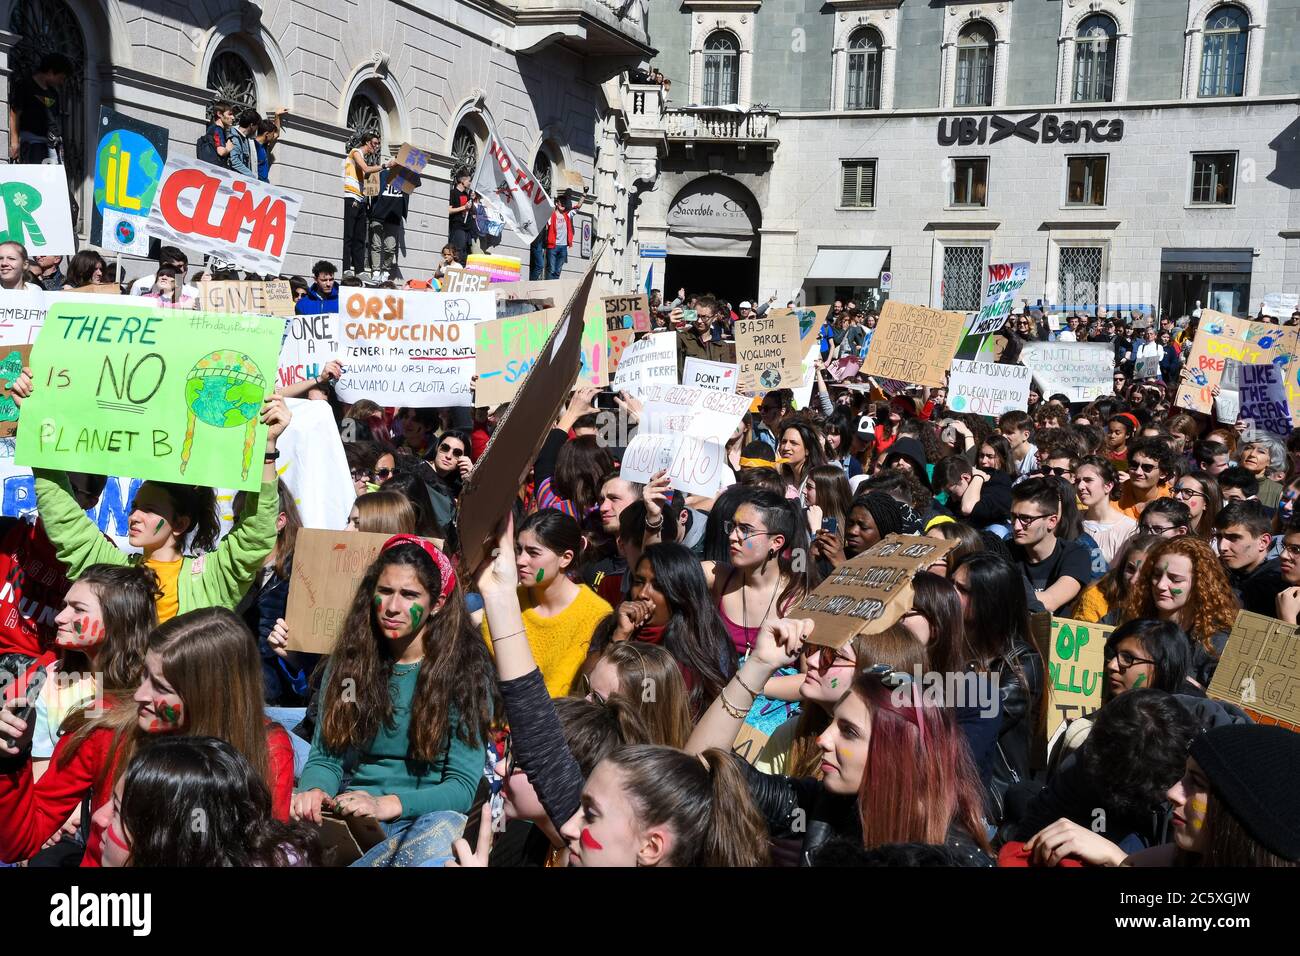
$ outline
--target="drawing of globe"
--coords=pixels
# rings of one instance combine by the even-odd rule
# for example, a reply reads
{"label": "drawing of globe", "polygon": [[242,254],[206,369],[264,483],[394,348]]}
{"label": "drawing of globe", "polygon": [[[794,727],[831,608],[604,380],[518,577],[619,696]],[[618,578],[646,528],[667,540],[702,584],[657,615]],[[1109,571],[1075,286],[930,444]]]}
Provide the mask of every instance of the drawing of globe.
{"label": "drawing of globe", "polygon": [[[116,130],[101,141],[96,159],[96,188],[94,194],[94,203],[102,214],[108,209],[119,209],[125,211],[134,211],[146,217],[149,213],[163,168],[162,159],[151,143],[141,135],[127,130]],[[109,206],[103,184],[108,180],[108,161],[111,155],[120,164],[124,154],[130,154],[130,164],[128,170],[126,196],[139,202],[139,210],[130,210],[121,203],[123,196],[119,194],[117,203]]]}
{"label": "drawing of globe", "polygon": [[247,355],[233,350],[217,350],[199,360],[189,374],[185,384],[185,394],[188,407],[200,421],[212,426],[224,428],[239,426],[256,419],[266,392],[266,382],[259,369]]}

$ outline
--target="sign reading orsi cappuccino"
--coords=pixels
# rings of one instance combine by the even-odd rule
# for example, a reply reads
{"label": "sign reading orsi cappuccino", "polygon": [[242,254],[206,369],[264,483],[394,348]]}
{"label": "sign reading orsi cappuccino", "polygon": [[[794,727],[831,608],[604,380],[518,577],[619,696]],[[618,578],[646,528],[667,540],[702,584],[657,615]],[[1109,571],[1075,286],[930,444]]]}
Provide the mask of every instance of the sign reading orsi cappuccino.
{"label": "sign reading orsi cappuccino", "polygon": [[[1019,120],[1015,120],[996,114],[977,119],[973,116],[940,118],[938,129],[938,143],[943,146],[995,144],[1012,136],[1034,143],[1042,143],[1083,143],[1121,142],[1125,123],[1120,119],[1078,120],[1062,120],[1055,114],[1036,113]],[[1041,133],[1037,126],[1041,118]]]}

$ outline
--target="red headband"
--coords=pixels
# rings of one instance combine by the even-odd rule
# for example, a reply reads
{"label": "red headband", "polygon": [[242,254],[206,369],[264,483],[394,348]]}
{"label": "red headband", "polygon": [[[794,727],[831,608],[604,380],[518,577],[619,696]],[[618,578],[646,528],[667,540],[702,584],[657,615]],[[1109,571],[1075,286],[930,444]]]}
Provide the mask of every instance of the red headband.
{"label": "red headband", "polygon": [[399,534],[391,537],[381,547],[381,552],[400,545],[413,544],[425,551],[438,567],[441,578],[441,596],[444,600],[449,596],[456,583],[456,574],[449,560],[443,552],[426,539],[410,534]]}
{"label": "red headband", "polygon": [[1132,423],[1134,431],[1138,431],[1141,427],[1138,419],[1131,413],[1123,412],[1125,413],[1117,413],[1115,417],[1124,418]]}

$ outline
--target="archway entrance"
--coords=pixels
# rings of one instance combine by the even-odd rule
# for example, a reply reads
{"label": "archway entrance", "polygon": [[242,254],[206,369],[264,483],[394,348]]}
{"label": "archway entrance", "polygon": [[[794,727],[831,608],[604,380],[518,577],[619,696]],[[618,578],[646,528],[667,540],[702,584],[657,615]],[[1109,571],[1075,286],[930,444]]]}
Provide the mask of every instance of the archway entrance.
{"label": "archway entrance", "polygon": [[767,295],[757,288],[759,267],[761,213],[751,192],[737,181],[720,175],[708,175],[692,181],[678,193],[670,206],[667,218],[668,234],[664,284],[665,299],[670,301],[681,287],[691,293],[715,293],[735,305],[744,300],[764,299]]}

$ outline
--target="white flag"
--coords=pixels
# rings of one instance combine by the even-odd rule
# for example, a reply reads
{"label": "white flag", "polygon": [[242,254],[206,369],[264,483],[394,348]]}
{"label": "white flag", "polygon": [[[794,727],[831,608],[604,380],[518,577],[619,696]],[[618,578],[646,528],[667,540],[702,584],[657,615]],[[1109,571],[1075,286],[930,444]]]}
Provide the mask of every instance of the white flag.
{"label": "white flag", "polygon": [[472,187],[491,216],[516,232],[525,242],[530,243],[547,227],[554,208],[553,202],[527,165],[520,162],[497,132],[494,125],[489,122],[488,142],[475,175]]}

